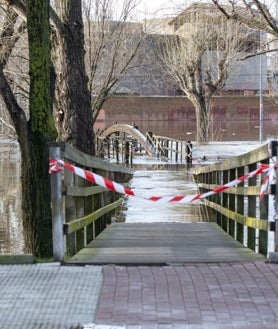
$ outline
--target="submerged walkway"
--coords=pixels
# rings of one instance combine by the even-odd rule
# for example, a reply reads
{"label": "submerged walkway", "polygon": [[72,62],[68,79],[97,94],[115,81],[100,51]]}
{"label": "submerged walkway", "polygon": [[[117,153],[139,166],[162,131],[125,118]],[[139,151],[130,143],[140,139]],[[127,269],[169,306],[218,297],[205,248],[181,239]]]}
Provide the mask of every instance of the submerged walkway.
{"label": "submerged walkway", "polygon": [[174,264],[199,263],[203,262],[208,263],[231,262],[246,262],[266,259],[262,255],[258,255],[235,240],[222,230],[216,223],[208,222],[198,222],[196,223],[123,223],[113,224],[108,227],[93,241],[85,248],[80,251],[71,259],[70,263],[87,264],[145,265],[159,265]]}

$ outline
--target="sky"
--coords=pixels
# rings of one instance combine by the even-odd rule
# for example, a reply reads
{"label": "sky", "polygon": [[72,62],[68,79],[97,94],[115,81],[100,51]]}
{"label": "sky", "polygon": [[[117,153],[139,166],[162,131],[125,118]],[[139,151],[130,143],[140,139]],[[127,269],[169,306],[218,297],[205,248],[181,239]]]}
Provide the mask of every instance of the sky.
{"label": "sky", "polygon": [[[188,5],[192,2],[207,2],[210,0],[153,0],[137,0],[141,2],[138,6],[138,9],[140,13],[140,17],[145,18],[149,18],[154,17],[171,15],[171,14],[180,12],[182,10]],[[262,0],[262,2],[264,2],[274,10],[274,8],[276,8],[278,0]]]}
{"label": "sky", "polygon": [[[132,11],[132,13],[129,18],[130,21],[141,21],[145,19],[164,17],[172,17],[176,16],[180,13],[192,3],[199,2],[212,3],[211,0],[134,0],[137,5],[136,9]],[[260,0],[269,6],[268,7],[273,15],[278,15],[278,0]],[[123,3],[129,0],[113,0],[116,9],[116,15],[114,18],[122,13]],[[243,0],[238,0],[240,4]],[[224,2],[226,0],[221,0]]]}
{"label": "sky", "polygon": [[[182,11],[186,7],[186,3],[193,2],[194,0],[133,0],[132,4],[137,4],[130,17],[130,21],[140,21],[146,18],[155,18],[160,17],[173,16]],[[116,16],[121,14],[123,7],[127,0],[113,0],[113,4],[116,9]],[[206,0],[195,0],[200,2]]]}
{"label": "sky", "polygon": [[189,0],[141,0],[140,4],[138,6],[138,10],[140,14],[140,16],[148,18],[153,17],[169,15],[179,12],[182,7],[183,9],[188,1]]}

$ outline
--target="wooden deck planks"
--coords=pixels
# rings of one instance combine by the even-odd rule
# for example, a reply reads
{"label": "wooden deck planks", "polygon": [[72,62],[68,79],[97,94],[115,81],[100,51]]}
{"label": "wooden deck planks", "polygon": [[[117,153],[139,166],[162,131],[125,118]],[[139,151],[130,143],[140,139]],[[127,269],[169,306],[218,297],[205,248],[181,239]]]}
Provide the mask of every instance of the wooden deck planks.
{"label": "wooden deck planks", "polygon": [[199,223],[116,223],[111,225],[105,230],[92,242],[85,248],[76,254],[70,261],[70,263],[85,264],[104,264],[127,265],[147,265],[170,264],[196,263],[241,262],[263,260],[267,259],[263,256],[255,253],[249,249],[243,246],[223,231],[216,223],[201,222]]}

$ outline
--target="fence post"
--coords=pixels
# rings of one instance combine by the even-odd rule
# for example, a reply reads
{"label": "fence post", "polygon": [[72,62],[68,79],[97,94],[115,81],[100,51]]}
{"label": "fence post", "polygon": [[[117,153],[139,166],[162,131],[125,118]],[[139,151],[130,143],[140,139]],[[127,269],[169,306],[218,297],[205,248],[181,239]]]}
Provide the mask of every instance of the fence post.
{"label": "fence post", "polygon": [[[275,197],[274,204],[275,212],[274,216],[275,224],[275,228],[274,247],[274,252],[270,252],[269,257],[270,261],[273,263],[278,263],[278,168],[276,168],[275,171],[276,178],[275,191]],[[271,155],[272,157],[276,156],[276,163],[278,163],[278,141],[273,141],[272,140],[270,150],[271,148]]]}
{"label": "fence post", "polygon": [[187,141],[186,146],[186,163],[188,164],[192,164],[192,150],[193,146],[191,142],[192,141]]}
{"label": "fence post", "polygon": [[[52,217],[52,227],[53,247],[53,251],[54,259],[61,262],[64,261],[64,241],[63,226],[64,222],[63,213],[62,187],[62,175],[61,170],[57,172],[50,175],[51,187],[51,195]],[[52,146],[49,152],[50,158],[55,159],[61,159],[61,148]]]}
{"label": "fence post", "polygon": [[[275,235],[275,242],[274,240],[275,246],[275,251],[277,254],[278,250],[278,212],[277,214],[278,208],[278,168],[275,169],[276,180],[276,184],[275,199]],[[278,148],[277,141],[275,145],[276,153],[276,164],[278,164]],[[278,253],[277,255],[277,263],[278,261]]]}

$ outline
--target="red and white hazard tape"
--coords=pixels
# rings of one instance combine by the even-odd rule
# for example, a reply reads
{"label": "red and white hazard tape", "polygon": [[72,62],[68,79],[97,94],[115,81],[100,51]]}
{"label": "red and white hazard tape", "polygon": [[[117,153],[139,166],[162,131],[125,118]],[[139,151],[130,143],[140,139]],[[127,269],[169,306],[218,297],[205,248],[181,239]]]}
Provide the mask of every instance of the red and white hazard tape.
{"label": "red and white hazard tape", "polygon": [[81,177],[95,184],[116,192],[123,194],[130,195],[134,196],[134,192],[131,190],[117,183],[90,171],[79,168],[61,160],[56,160],[50,159],[50,168],[49,173],[53,173],[57,172],[61,170],[65,167],[72,172]]}
{"label": "red and white hazard tape", "polygon": [[[261,164],[259,168],[236,179],[222,186],[216,188],[208,192],[200,194],[190,195],[166,196],[162,197],[158,196],[153,196],[145,199],[151,201],[162,203],[188,203],[203,199],[215,194],[220,193],[224,191],[229,188],[239,184],[246,180],[263,173],[267,173],[261,188],[260,198],[262,199],[267,190],[270,175],[270,171],[275,169],[278,165],[271,165]],[[95,173],[80,168],[72,165],[62,160],[58,160],[50,159],[49,162],[50,167],[49,171],[51,174],[57,172],[61,171],[65,167],[72,172],[81,177],[95,184],[103,187],[109,190],[123,194],[133,196],[137,196],[134,191],[119,184],[107,178],[101,176]]]}
{"label": "red and white hazard tape", "polygon": [[261,186],[260,196],[260,200],[262,200],[267,191],[269,185],[270,177],[271,173],[274,177],[275,175],[275,173],[276,165],[274,166],[270,166],[272,167],[267,166],[268,168],[267,172],[266,170],[266,175],[263,182]]}

